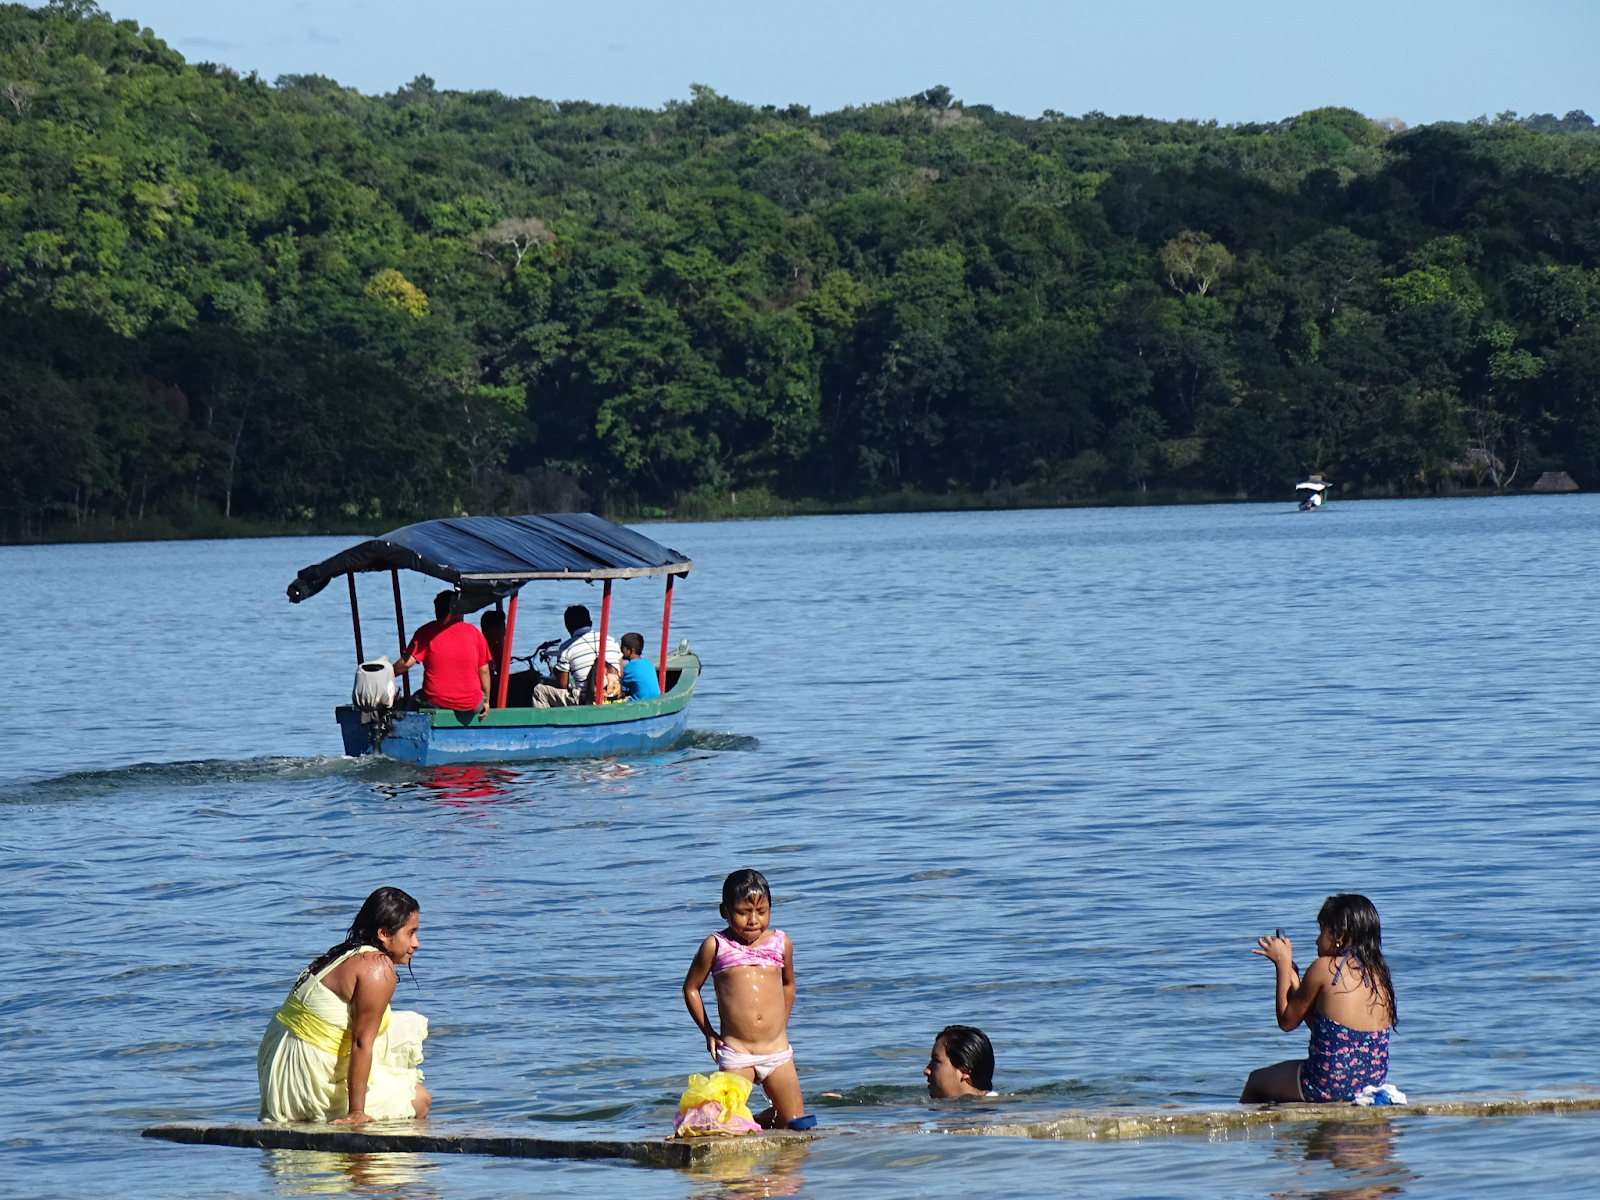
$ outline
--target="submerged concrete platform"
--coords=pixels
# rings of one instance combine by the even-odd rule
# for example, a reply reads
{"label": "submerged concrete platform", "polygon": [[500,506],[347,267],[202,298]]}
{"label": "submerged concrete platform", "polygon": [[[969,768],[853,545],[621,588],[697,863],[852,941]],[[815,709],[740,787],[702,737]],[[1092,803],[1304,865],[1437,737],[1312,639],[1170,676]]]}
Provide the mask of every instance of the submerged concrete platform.
{"label": "submerged concrete platform", "polygon": [[1374,1123],[1401,1117],[1432,1116],[1482,1118],[1600,1111],[1600,1095],[1570,1097],[1468,1097],[1386,1106],[1359,1106],[1351,1104],[1285,1104],[1206,1110],[1181,1107],[1092,1110],[1053,1114],[1018,1123],[953,1125],[939,1130],[949,1134],[1022,1137],[1045,1140],[1114,1140],[1169,1136],[1207,1136],[1224,1131],[1307,1123]]}
{"label": "submerged concrete platform", "polygon": [[[546,1159],[618,1159],[656,1167],[686,1169],[797,1148],[815,1140],[818,1134],[781,1131],[726,1138],[563,1139],[523,1135],[497,1128],[441,1120],[433,1123],[393,1122],[355,1128],[317,1124],[167,1124],[144,1129],[144,1137],[191,1144],[355,1154],[427,1153]],[[1319,1104],[1249,1106],[1209,1109],[1180,1106],[1083,1110],[1041,1115],[1022,1121],[986,1124],[983,1113],[960,1118],[946,1113],[932,1123],[859,1124],[833,1131],[890,1136],[964,1135],[1059,1140],[1126,1140],[1165,1136],[1206,1136],[1300,1124],[1369,1124],[1409,1117],[1497,1118],[1534,1115],[1600,1112],[1600,1093],[1578,1096],[1494,1096],[1460,1097],[1390,1106]]]}
{"label": "submerged concrete platform", "polygon": [[598,1139],[560,1139],[517,1135],[501,1129],[465,1129],[394,1122],[358,1127],[290,1123],[164,1124],[142,1130],[143,1137],[182,1143],[264,1149],[305,1150],[349,1154],[430,1153],[547,1159],[620,1159],[658,1167],[687,1168],[731,1157],[744,1157],[811,1141],[815,1135],[783,1131],[724,1138],[610,1140]]}

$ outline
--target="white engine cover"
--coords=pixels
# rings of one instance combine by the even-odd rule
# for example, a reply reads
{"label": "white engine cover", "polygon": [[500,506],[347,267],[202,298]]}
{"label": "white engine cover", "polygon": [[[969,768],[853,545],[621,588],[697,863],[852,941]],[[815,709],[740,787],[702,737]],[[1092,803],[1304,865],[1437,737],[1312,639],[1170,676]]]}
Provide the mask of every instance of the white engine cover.
{"label": "white engine cover", "polygon": [[393,707],[398,692],[392,661],[386,656],[380,656],[374,660],[362,663],[357,670],[351,696],[352,706],[364,712],[372,712]]}

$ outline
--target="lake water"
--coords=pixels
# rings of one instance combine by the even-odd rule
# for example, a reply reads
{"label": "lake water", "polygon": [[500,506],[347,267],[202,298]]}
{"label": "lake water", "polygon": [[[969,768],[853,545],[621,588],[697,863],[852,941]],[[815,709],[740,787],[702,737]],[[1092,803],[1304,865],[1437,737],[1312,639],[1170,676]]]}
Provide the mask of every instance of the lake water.
{"label": "lake water", "polygon": [[[1276,1031],[1269,965],[1247,953],[1254,936],[1282,926],[1304,962],[1326,894],[1359,889],[1379,905],[1400,1006],[1390,1079],[1413,1096],[1600,1086],[1594,987],[1600,868],[1596,680],[1600,495],[1336,504],[1312,516],[1266,505],[817,518],[648,529],[698,563],[675,596],[674,629],[707,664],[684,746],[646,759],[430,770],[341,757],[331,709],[348,691],[354,660],[342,586],[292,607],[284,585],[349,539],[0,548],[11,731],[0,750],[0,1192],[10,1195],[213,1197],[350,1193],[393,1196],[1358,1196],[1593,1195],[1600,1184],[1600,1116],[1396,1120],[1382,1127],[1287,1127],[1229,1138],[1086,1144],[939,1136],[920,1073],[934,1031],[955,1020],[982,1025],[998,1047],[996,1118],[1116,1103],[1230,1104],[1250,1067],[1304,1054],[1305,1034]],[[790,1030],[809,1103],[835,1132],[803,1151],[710,1174],[447,1156],[366,1160],[152,1143],[136,1135],[155,1121],[254,1118],[256,1042],[294,974],[339,933],[371,887],[397,883],[421,899],[423,948],[394,1002],[431,1018],[425,1068],[439,1116],[552,1135],[666,1133],[684,1077],[709,1066],[678,989],[697,942],[714,927],[721,876],[747,864],[767,873],[797,952],[799,997]],[[518,650],[559,632],[559,609],[596,591],[552,583],[525,592]],[[658,638],[659,584],[619,585],[615,621]],[[369,654],[395,639],[387,578],[361,581]],[[407,578],[407,613],[419,620],[434,582]]]}

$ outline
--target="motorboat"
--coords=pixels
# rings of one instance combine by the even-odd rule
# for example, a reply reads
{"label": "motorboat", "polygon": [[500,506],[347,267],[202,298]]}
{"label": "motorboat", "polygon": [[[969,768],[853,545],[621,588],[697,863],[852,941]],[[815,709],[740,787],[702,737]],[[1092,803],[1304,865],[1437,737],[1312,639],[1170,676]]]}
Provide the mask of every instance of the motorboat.
{"label": "motorboat", "polygon": [[1297,497],[1299,498],[1298,509],[1303,512],[1319,509],[1324,503],[1329,486],[1320,474],[1313,474],[1307,480],[1296,485]]}
{"label": "motorboat", "polygon": [[[493,606],[504,614],[505,627],[498,663],[498,678],[487,714],[431,708],[410,711],[410,673],[402,674],[392,708],[365,702],[335,708],[346,755],[380,754],[414,764],[493,762],[645,752],[671,747],[684,732],[701,662],[684,641],[669,655],[668,642],[674,582],[693,568],[690,559],[636,532],[590,513],[446,518],[412,524],[368,540],[300,571],[287,588],[288,599],[298,604],[314,596],[340,575],[347,579],[358,672],[356,695],[362,694],[359,673],[368,666],[356,587],[357,574],[387,572],[391,577],[400,656],[409,643],[398,572],[412,570],[451,584],[457,593],[451,611],[461,616]],[[664,576],[665,584],[657,668],[661,695],[655,699],[607,702],[604,688],[591,689],[589,702],[564,708],[508,707],[507,700],[520,589],[530,583],[585,581],[603,585],[597,635],[603,648],[610,634],[612,590],[616,582]]]}

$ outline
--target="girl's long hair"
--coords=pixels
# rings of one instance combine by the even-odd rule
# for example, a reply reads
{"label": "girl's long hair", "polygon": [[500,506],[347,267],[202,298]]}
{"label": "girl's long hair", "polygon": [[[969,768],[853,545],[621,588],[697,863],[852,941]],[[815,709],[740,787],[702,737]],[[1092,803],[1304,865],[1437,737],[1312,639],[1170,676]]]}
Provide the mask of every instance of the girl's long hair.
{"label": "girl's long hair", "polygon": [[1317,916],[1318,926],[1334,935],[1343,951],[1355,958],[1364,979],[1386,1003],[1391,1027],[1398,1024],[1397,1010],[1390,970],[1382,952],[1379,914],[1369,899],[1359,894],[1337,894],[1327,898]]}
{"label": "girl's long hair", "polygon": [[308,977],[313,976],[343,954],[360,946],[370,946],[382,950],[378,935],[380,930],[396,934],[420,907],[418,901],[399,888],[384,886],[373,891],[366,899],[348,928],[345,938],[316,959],[301,973],[294,986],[299,987]]}

